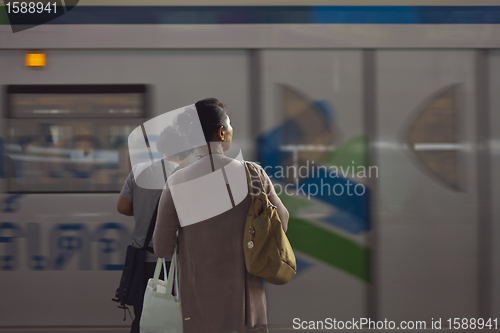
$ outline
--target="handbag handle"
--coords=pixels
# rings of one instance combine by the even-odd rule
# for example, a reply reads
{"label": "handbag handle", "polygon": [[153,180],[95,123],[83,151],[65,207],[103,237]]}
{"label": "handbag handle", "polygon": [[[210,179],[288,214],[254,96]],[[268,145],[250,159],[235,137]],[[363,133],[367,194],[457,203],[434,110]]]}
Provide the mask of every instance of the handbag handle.
{"label": "handbag handle", "polygon": [[172,257],[172,261],[170,264],[170,268],[168,272],[167,281],[167,291],[171,292],[173,284],[174,284],[174,273],[175,275],[175,281],[176,291],[175,289],[176,295],[179,295],[179,287],[178,283],[179,279],[177,277],[177,244],[175,244],[174,251],[174,253]]}
{"label": "handbag handle", "polygon": [[175,292],[177,297],[179,298],[178,276],[178,272],[177,251],[177,243],[174,248],[174,252],[171,263],[167,279],[167,283],[166,285],[167,291],[171,291],[173,286],[174,274],[175,276],[175,285],[176,289]]}
{"label": "handbag handle", "polygon": [[166,266],[165,259],[163,258],[158,258],[155,270],[153,277],[154,285],[156,286],[158,283],[160,272],[163,266],[164,276],[166,276]]}
{"label": "handbag handle", "polygon": [[[244,163],[246,170],[248,186],[249,186],[249,191],[252,195],[253,191],[252,182],[252,175],[250,171],[250,169],[248,165],[250,165],[253,170],[257,175],[259,179],[259,186],[262,193],[265,193],[262,180],[259,173],[251,163],[245,161]],[[252,197],[252,204],[254,200],[255,199],[253,194]]]}
{"label": "handbag handle", "polygon": [[179,291],[179,287],[177,261],[177,243],[174,249],[174,253],[172,259],[168,275],[167,276],[165,258],[158,258],[153,278],[155,287],[158,283],[159,277],[162,266],[163,266],[164,276],[168,277],[167,278],[167,282],[166,287],[167,292],[172,289],[174,276],[175,273],[175,279],[176,295],[178,299],[180,296]]}

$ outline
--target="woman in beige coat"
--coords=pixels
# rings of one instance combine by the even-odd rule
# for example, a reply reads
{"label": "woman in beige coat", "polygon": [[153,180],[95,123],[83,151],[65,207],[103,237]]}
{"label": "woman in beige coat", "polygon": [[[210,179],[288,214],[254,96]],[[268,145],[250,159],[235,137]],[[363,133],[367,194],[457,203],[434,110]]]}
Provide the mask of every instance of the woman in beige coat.
{"label": "woman in beige coat", "polygon": [[[201,155],[198,161],[175,173],[171,176],[161,196],[156,227],[153,237],[154,251],[160,257],[171,257],[177,240],[179,245],[179,256],[180,292],[184,329],[184,333],[202,333],[241,332],[266,329],[267,323],[266,301],[262,278],[248,274],[245,266],[243,250],[243,237],[245,221],[252,200],[248,190],[243,164],[222,154],[230,147],[233,132],[225,105],[217,99],[211,98],[197,102],[191,113],[187,112],[178,116],[178,126],[190,131],[189,127],[199,119],[205,140],[211,145],[199,149]],[[276,206],[285,232],[288,224],[288,212],[277,195],[268,176],[262,168],[254,163],[264,184],[264,188],[271,202]]]}

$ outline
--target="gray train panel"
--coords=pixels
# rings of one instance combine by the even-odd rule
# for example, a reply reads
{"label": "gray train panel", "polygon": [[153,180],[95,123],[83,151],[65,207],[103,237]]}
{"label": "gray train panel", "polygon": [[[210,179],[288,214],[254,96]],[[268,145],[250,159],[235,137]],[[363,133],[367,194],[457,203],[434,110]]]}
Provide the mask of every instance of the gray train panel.
{"label": "gray train panel", "polygon": [[310,49],[341,48],[345,49],[364,48],[500,48],[500,41],[497,37],[500,32],[500,26],[496,24],[302,24],[224,24],[220,25],[190,24],[119,24],[85,24],[83,25],[42,25],[20,33],[13,34],[10,25],[0,25],[0,34],[2,38],[0,49],[212,49],[274,49],[278,48],[285,49],[293,48]]}

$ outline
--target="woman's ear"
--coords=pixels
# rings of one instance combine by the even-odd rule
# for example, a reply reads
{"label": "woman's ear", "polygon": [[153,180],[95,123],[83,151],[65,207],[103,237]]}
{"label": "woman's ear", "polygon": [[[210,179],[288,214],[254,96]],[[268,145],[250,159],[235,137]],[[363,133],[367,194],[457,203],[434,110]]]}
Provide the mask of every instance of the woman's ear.
{"label": "woman's ear", "polygon": [[218,130],[218,139],[223,142],[225,141],[225,131],[224,126],[220,126]]}

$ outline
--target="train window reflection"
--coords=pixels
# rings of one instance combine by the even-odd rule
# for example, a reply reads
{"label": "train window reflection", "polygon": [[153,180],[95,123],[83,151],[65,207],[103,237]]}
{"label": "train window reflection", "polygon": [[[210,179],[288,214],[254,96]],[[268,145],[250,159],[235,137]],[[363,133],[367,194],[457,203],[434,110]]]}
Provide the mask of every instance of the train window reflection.
{"label": "train window reflection", "polygon": [[9,192],[112,192],[120,190],[130,170],[130,166],[127,143],[130,132],[144,121],[145,111],[145,90],[141,92],[109,93],[90,94],[85,92],[45,93],[14,93],[9,96],[9,128],[5,146],[5,163],[12,163],[14,172],[8,180]]}

